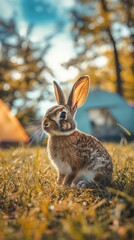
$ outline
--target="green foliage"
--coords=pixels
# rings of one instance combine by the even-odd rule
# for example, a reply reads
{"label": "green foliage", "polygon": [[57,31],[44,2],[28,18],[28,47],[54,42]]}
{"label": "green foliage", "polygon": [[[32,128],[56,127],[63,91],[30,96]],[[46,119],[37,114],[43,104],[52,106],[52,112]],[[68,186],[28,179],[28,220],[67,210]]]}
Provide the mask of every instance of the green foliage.
{"label": "green foliage", "polygon": [[[27,115],[30,114],[34,106],[39,100],[43,99],[48,98],[48,83],[46,80],[46,74],[53,75],[52,71],[47,65],[45,61],[45,55],[50,47],[49,41],[43,39],[41,43],[34,43],[31,39],[31,34],[33,30],[34,26],[29,26],[26,32],[25,36],[21,36],[20,31],[17,27],[16,22],[12,19],[8,20],[8,21],[0,19],[0,96],[10,107],[14,107],[16,110],[18,112],[27,110]],[[44,90],[46,94],[44,96]],[[34,103],[32,102],[34,97]],[[49,36],[50,39],[52,36]]]}
{"label": "green foliage", "polygon": [[133,57],[134,41],[132,29],[134,20],[133,17],[133,1],[119,0],[115,1],[107,0],[77,0],[76,4],[72,13],[73,27],[72,31],[74,38],[75,48],[77,52],[77,56],[70,60],[65,66],[69,67],[73,65],[79,69],[81,73],[85,73],[90,75],[92,82],[92,86],[98,86],[106,90],[115,91],[124,96],[127,100],[134,101],[134,83],[133,79],[134,71],[134,64]]}
{"label": "green foliage", "polygon": [[83,189],[79,190],[56,185],[56,174],[47,157],[46,148],[21,148],[5,150],[0,150],[0,210],[0,240],[15,240],[20,239],[33,240],[61,239],[72,240],[105,239],[109,240],[114,239],[128,239],[130,240],[134,238],[134,182],[134,152],[132,144],[124,146],[113,144],[107,144],[106,146],[112,156],[114,165],[114,170],[112,186],[106,189]]}

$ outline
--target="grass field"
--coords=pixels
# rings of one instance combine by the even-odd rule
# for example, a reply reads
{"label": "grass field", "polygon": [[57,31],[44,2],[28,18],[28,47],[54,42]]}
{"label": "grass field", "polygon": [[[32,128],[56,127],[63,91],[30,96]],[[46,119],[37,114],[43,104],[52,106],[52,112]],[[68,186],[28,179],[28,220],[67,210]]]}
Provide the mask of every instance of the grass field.
{"label": "grass field", "polygon": [[57,186],[56,181],[56,172],[49,162],[45,148],[28,148],[6,149],[0,151],[0,235],[0,239],[17,240],[15,239],[41,240],[55,239],[62,240],[90,240],[101,239],[105,240],[134,239],[134,144],[127,145],[123,146],[118,144],[105,144],[113,159],[114,167],[113,181],[111,187],[104,190],[98,189],[94,190],[90,189],[86,189],[79,190],[61,186]]}

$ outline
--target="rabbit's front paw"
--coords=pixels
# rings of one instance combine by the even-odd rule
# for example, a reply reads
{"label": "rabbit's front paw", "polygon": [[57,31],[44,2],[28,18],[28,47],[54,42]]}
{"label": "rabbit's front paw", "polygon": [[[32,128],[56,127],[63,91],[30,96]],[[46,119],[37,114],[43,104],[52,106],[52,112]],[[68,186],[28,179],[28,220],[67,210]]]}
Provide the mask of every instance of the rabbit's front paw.
{"label": "rabbit's front paw", "polygon": [[65,177],[63,185],[68,186],[71,184],[75,176],[74,173],[71,174]]}
{"label": "rabbit's front paw", "polygon": [[65,176],[66,175],[60,174],[59,175],[57,179],[57,183],[60,185],[63,183]]}

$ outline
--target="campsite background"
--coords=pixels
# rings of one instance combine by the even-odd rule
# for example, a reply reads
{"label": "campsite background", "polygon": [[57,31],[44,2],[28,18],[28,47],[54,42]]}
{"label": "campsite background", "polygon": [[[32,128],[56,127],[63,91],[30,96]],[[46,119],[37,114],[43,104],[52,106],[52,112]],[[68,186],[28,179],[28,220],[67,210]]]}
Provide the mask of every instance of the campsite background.
{"label": "campsite background", "polygon": [[[133,51],[134,40],[133,25],[133,0],[19,0],[1,0],[0,5],[0,143],[3,143],[0,147],[0,240],[7,240],[95,240],[134,240],[134,126],[133,122],[134,116],[134,83],[133,74],[134,70]],[[48,107],[56,103],[53,90],[53,79],[60,83],[66,94],[68,94],[75,80],[84,74],[88,74],[91,78],[91,91],[87,100],[76,116],[79,129],[99,137],[110,154],[113,162],[113,177],[111,186],[104,189],[78,189],[57,185],[57,174],[48,157],[46,143],[42,146],[38,145],[43,139],[41,127],[41,121]],[[17,140],[18,145],[12,145]],[[107,142],[113,140],[119,143]],[[28,140],[28,144],[22,144]]]}
{"label": "campsite background", "polygon": [[[55,101],[52,83],[55,80],[60,83],[67,95],[73,83],[80,75],[87,74],[91,77],[91,89],[96,88],[116,93],[123,97],[129,104],[133,105],[134,97],[134,82],[133,75],[134,71],[133,52],[133,19],[132,14],[133,8],[132,1],[121,0],[109,1],[103,0],[99,1],[79,0],[78,1],[70,0],[66,2],[60,1],[60,5],[54,0],[49,1],[45,0],[30,1],[23,0],[19,1],[13,0],[10,1],[6,0],[1,2],[0,22],[0,98],[8,105],[10,110],[15,114],[25,129],[29,136],[35,135],[40,136],[38,129],[45,113],[49,106],[53,105]],[[119,104],[118,109],[116,114],[112,115],[109,106],[101,105],[101,109],[97,112],[86,113],[85,118],[89,118],[92,114],[92,126],[98,124],[94,119],[100,119],[100,129],[105,128],[106,122],[106,118],[110,118],[111,124],[111,128],[118,123],[122,125],[132,134],[134,133],[132,125],[134,114],[130,109],[125,111],[126,102],[124,106]],[[117,134],[121,139],[125,132],[118,125]],[[97,126],[93,132],[90,125],[88,133],[95,134]],[[113,100],[113,104],[118,105],[117,96]],[[78,122],[78,127],[86,132],[87,128],[83,128]],[[124,107],[124,116],[119,110]],[[120,120],[129,114],[129,117],[123,121]],[[107,95],[106,101],[109,102],[111,97]],[[98,105],[101,100],[104,96],[98,98]],[[89,106],[93,97],[89,97]],[[83,127],[85,119],[81,120]],[[96,100],[99,95],[96,94]],[[101,136],[100,132],[97,137]]]}

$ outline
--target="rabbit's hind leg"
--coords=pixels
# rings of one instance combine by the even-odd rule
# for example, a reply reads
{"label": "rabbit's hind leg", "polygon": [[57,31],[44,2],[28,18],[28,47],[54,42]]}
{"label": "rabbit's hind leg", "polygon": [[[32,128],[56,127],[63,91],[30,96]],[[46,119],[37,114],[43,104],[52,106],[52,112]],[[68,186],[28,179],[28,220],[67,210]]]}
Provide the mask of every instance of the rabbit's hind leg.
{"label": "rabbit's hind leg", "polygon": [[87,182],[83,180],[79,181],[75,186],[77,189],[84,188],[90,188],[90,183]]}
{"label": "rabbit's hind leg", "polygon": [[86,188],[95,189],[96,188],[96,184],[92,183],[94,182],[89,182],[85,180],[81,180],[75,185],[71,184],[71,187],[74,187],[78,189],[82,188]]}
{"label": "rabbit's hind leg", "polygon": [[94,188],[95,186],[93,179],[94,179],[94,175],[93,171],[92,171],[83,170],[79,171],[72,183],[71,186],[71,187],[75,187],[79,189],[80,188]]}

